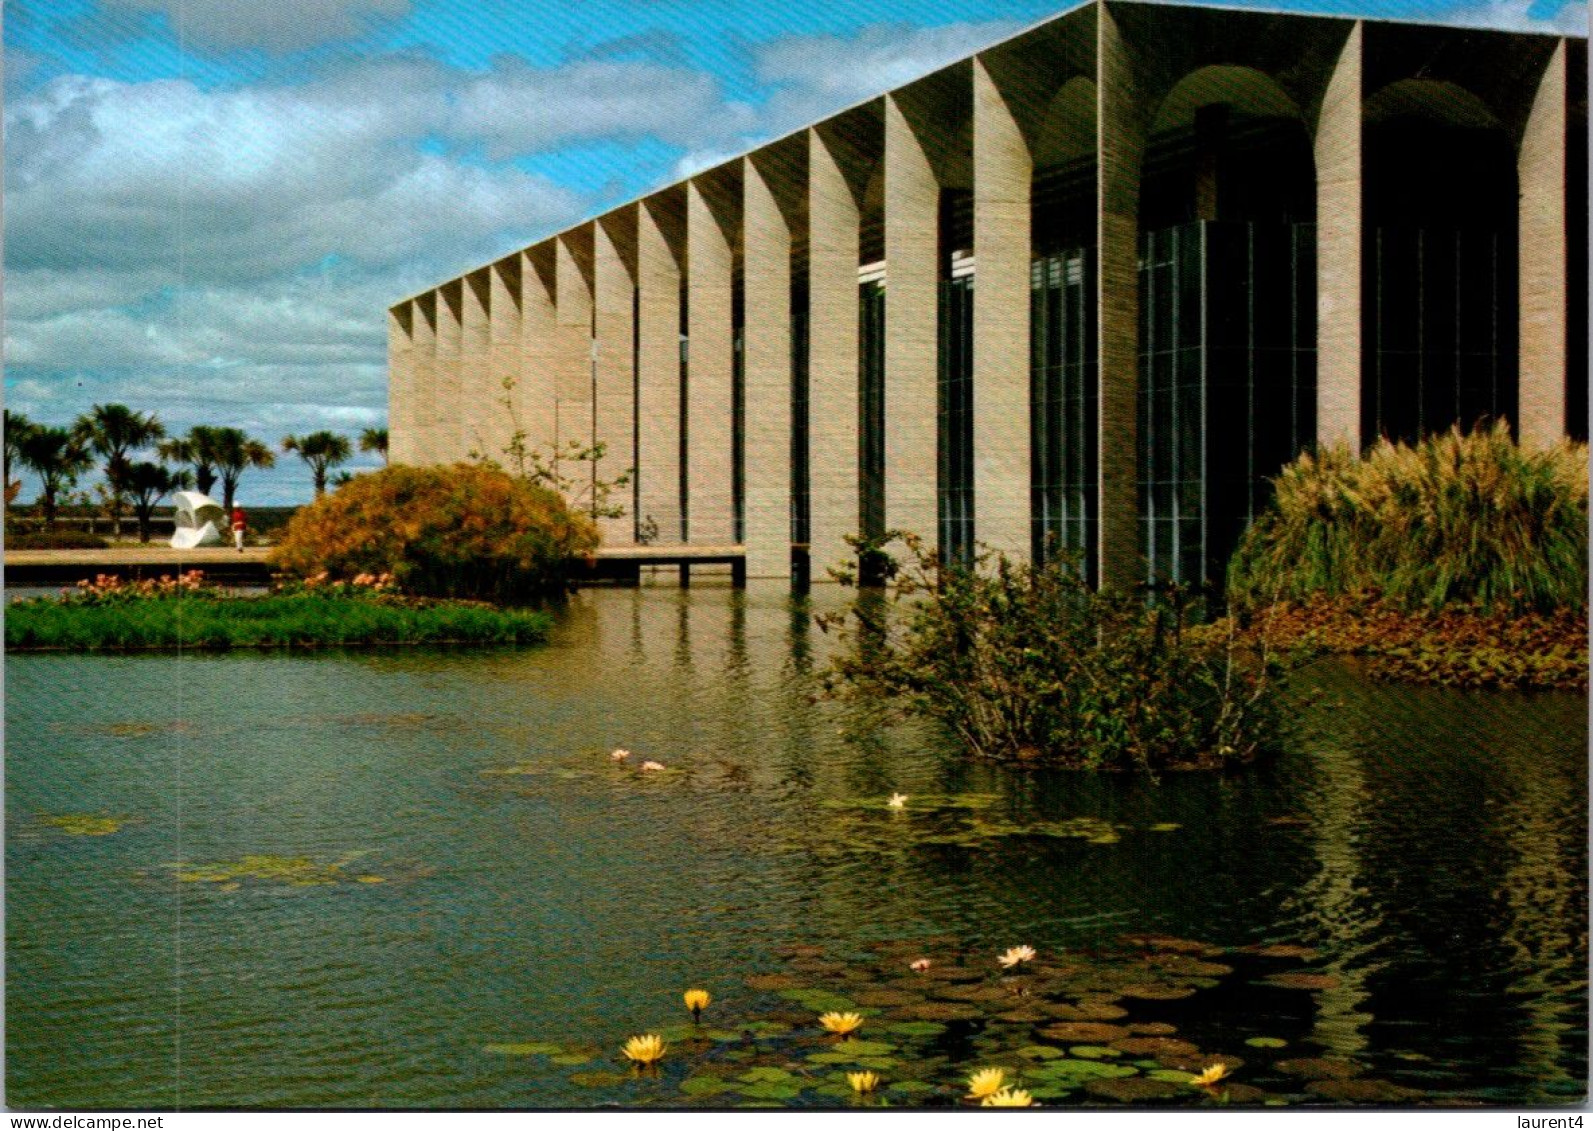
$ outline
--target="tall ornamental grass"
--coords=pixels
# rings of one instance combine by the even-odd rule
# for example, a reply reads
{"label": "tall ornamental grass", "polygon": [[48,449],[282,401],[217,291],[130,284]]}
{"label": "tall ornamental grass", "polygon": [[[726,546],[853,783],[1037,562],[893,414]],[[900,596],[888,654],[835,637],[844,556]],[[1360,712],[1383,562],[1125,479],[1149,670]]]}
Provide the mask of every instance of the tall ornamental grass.
{"label": "tall ornamental grass", "polygon": [[1588,512],[1587,444],[1565,441],[1541,452],[1519,448],[1502,422],[1463,433],[1457,428],[1412,445],[1379,441],[1361,458],[1341,446],[1302,456],[1277,476],[1273,504],[1246,534],[1229,567],[1229,598],[1242,607],[1254,607],[1278,599],[1374,594],[1408,612],[1466,605],[1490,613],[1586,609]]}

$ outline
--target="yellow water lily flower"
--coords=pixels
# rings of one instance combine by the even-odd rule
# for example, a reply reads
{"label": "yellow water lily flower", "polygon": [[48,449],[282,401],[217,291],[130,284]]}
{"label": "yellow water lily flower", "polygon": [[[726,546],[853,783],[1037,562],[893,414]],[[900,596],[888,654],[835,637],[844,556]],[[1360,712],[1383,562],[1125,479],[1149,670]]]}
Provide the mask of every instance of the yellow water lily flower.
{"label": "yellow water lily flower", "polygon": [[862,1026],[864,1020],[860,1014],[853,1012],[827,1012],[819,1016],[819,1022],[826,1031],[842,1036],[850,1035]]}
{"label": "yellow water lily flower", "polygon": [[626,1058],[644,1067],[654,1064],[664,1056],[667,1047],[659,1034],[647,1034],[632,1037],[625,1042],[622,1050]]}
{"label": "yellow water lily flower", "polygon": [[976,1070],[968,1079],[969,1097],[982,1100],[1002,1090],[1005,1084],[1005,1071],[1000,1066]]}
{"label": "yellow water lily flower", "polygon": [[1029,945],[1020,945],[1009,949],[997,957],[997,961],[1004,968],[1012,968],[1024,962],[1033,960],[1036,956],[1036,951]]}
{"label": "yellow water lily flower", "polygon": [[880,1082],[879,1076],[871,1071],[847,1073],[847,1079],[853,1090],[860,1095],[868,1094],[875,1090]]}
{"label": "yellow water lily flower", "polygon": [[685,1005],[693,1014],[695,1020],[700,1020],[700,1013],[711,1003],[711,995],[706,989],[688,989],[683,996]]}
{"label": "yellow water lily flower", "polygon": [[1190,1081],[1192,1085],[1202,1087],[1210,1087],[1225,1079],[1230,1073],[1227,1063],[1217,1062],[1207,1067]]}
{"label": "yellow water lily flower", "polygon": [[888,807],[894,810],[899,810],[905,808],[909,796],[895,791],[890,797],[887,802]]}
{"label": "yellow water lily flower", "polygon": [[1000,1107],[1023,1108],[1034,1106],[1032,1095],[1026,1090],[1011,1088],[1004,1088],[984,1098],[981,1102],[981,1106],[988,1107]]}

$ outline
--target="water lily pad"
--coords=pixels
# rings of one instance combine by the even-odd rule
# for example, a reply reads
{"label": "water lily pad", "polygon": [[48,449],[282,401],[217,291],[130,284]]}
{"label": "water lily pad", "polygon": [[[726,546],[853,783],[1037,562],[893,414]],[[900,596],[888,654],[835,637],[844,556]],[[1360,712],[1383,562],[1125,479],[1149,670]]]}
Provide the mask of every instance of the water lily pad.
{"label": "water lily pad", "polygon": [[1346,1079],[1359,1075],[1364,1071],[1364,1066],[1343,1058],[1331,1057],[1314,1058],[1294,1058],[1277,1061],[1273,1066],[1277,1071],[1309,1080]]}
{"label": "water lily pad", "polygon": [[1142,1022],[1129,1025],[1128,1027],[1131,1033],[1142,1036],[1171,1036],[1177,1032],[1176,1027],[1171,1024],[1163,1022]]}
{"label": "water lily pad", "polygon": [[1040,1037],[1064,1042],[1095,1043],[1109,1043],[1128,1037],[1128,1030],[1121,1026],[1098,1022],[1059,1022],[1042,1028],[1039,1032]]}
{"label": "water lily pad", "polygon": [[1008,1001],[1014,996],[1009,991],[999,986],[956,984],[938,986],[931,991],[934,999],[985,1003]]}
{"label": "water lily pad", "polygon": [[40,817],[41,822],[67,835],[74,836],[103,836],[117,833],[127,822],[128,818],[82,814],[64,814]]}
{"label": "water lily pad", "polygon": [[1216,956],[1222,953],[1221,948],[1202,942],[1170,936],[1150,934],[1124,935],[1120,940],[1125,945],[1149,950],[1212,956]]}
{"label": "water lily pad", "polygon": [[1210,1098],[1229,1105],[1244,1105],[1265,1103],[1271,1104],[1274,1099],[1261,1089],[1247,1084],[1226,1082],[1218,1088],[1210,1090],[1214,1093]]}
{"label": "water lily pad", "polygon": [[1245,1044],[1250,1047],[1262,1049],[1275,1049],[1287,1047],[1288,1042],[1281,1038],[1259,1036],[1246,1039]]}
{"label": "water lily pad", "polygon": [[381,884],[387,882],[385,878],[381,876],[372,874],[364,874],[355,877],[356,882],[364,884]]}
{"label": "water lily pad", "polygon": [[1207,978],[1225,976],[1233,973],[1233,967],[1186,954],[1170,953],[1154,956],[1151,960],[1152,964],[1165,974]]}
{"label": "water lily pad", "polygon": [[1063,1050],[1054,1046],[1044,1045],[1031,1045],[1018,1049],[1018,1055],[1031,1059],[1042,1060],[1051,1060],[1063,1058],[1067,1055]]}
{"label": "water lily pad", "polygon": [[1003,1022],[1021,1024],[1033,1024],[1049,1020],[1049,1015],[1043,1011],[1033,1006],[1023,1006],[1016,1009],[997,1014],[995,1019]]}
{"label": "water lily pad", "polygon": [[932,1037],[940,1035],[946,1031],[946,1025],[936,1021],[915,1020],[892,1023],[884,1027],[884,1031],[892,1035],[898,1035],[910,1037]]}
{"label": "water lily pad", "polygon": [[857,1004],[851,999],[827,990],[812,988],[798,988],[780,991],[779,996],[800,1005],[816,1013],[853,1011]]}
{"label": "water lily pad", "polygon": [[342,863],[321,863],[306,857],[292,857],[264,854],[250,854],[233,861],[192,864],[181,863],[166,866],[175,870],[175,878],[181,882],[202,882],[223,883],[247,879],[264,883],[276,883],[291,886],[312,886],[336,884],[345,879]]}
{"label": "water lily pad", "polygon": [[1167,983],[1137,983],[1120,987],[1122,996],[1134,999],[1163,1001],[1170,1000],[1178,1000],[1192,996],[1197,991],[1190,986]]}
{"label": "water lily pad", "polygon": [[764,991],[773,991],[799,988],[801,984],[800,980],[790,974],[768,974],[751,975],[744,979],[746,985],[753,990]]}
{"label": "water lily pad", "polygon": [[795,1079],[795,1074],[786,1069],[772,1066],[759,1066],[739,1075],[736,1080],[749,1083],[770,1082],[787,1082]]}
{"label": "water lily pad", "polygon": [[1161,822],[1149,826],[1149,831],[1154,832],[1163,833],[1176,831],[1183,827],[1181,824],[1173,822]]}
{"label": "water lily pad", "polygon": [[877,988],[860,991],[854,995],[857,1005],[875,1007],[890,1007],[912,1004],[923,1000],[922,995],[895,989]]}
{"label": "water lily pad", "polygon": [[522,1042],[518,1043],[487,1044],[482,1051],[493,1054],[516,1056],[539,1055],[554,1056],[562,1054],[563,1050],[559,1045],[547,1042]]}
{"label": "water lily pad", "polygon": [[740,1095],[753,1099],[777,1101],[786,1101],[798,1098],[804,1087],[799,1083],[762,1082],[743,1086],[737,1089]]}
{"label": "water lily pad", "polygon": [[918,1080],[905,1080],[889,1084],[886,1090],[893,1092],[910,1095],[917,1095],[931,1093],[937,1090],[936,1086],[927,1082]]}
{"label": "water lily pad", "polygon": [[757,1037],[765,1037],[783,1035],[791,1032],[794,1026],[778,1021],[762,1019],[745,1023],[742,1028],[744,1033],[749,1033]]}
{"label": "water lily pad", "polygon": [[581,1087],[592,1088],[611,1088],[626,1082],[630,1077],[625,1073],[603,1070],[571,1074],[568,1078],[571,1083]]}
{"label": "water lily pad", "polygon": [[689,1078],[680,1084],[680,1090],[683,1094],[697,1098],[704,1098],[736,1091],[736,1085],[719,1077],[703,1075]]}
{"label": "water lily pad", "polygon": [[1179,1070],[1173,1069],[1157,1068],[1146,1073],[1147,1078],[1181,1084],[1188,1084],[1196,1078],[1194,1074]]}
{"label": "water lily pad", "polygon": [[1421,1097],[1424,1093],[1377,1079],[1328,1079],[1313,1081],[1306,1086],[1307,1092],[1341,1102],[1379,1104],[1403,1103]]}
{"label": "water lily pad", "polygon": [[1069,1048],[1067,1053],[1071,1056],[1091,1060],[1110,1059],[1119,1057],[1122,1053],[1117,1049],[1108,1046],[1090,1045],[1077,1045]]}
{"label": "water lily pad", "polygon": [[1132,1037],[1113,1042],[1113,1048],[1132,1055],[1152,1057],[1160,1059],[1170,1057],[1192,1057],[1199,1054],[1199,1047],[1185,1040],[1169,1037]]}
{"label": "water lily pad", "polygon": [[1125,1103],[1160,1101],[1187,1094],[1187,1086],[1175,1082],[1136,1076],[1131,1078],[1104,1079],[1090,1080],[1085,1085],[1085,1089],[1090,1095]]}
{"label": "water lily pad", "polygon": [[1100,1060],[1070,1059],[1049,1060],[1026,1070],[1026,1075],[1048,1079],[1059,1078],[1076,1081],[1099,1078],[1126,1078],[1138,1075],[1138,1069],[1131,1066]]}
{"label": "water lily pad", "polygon": [[1119,1020],[1127,1016],[1127,1009],[1109,1002],[1097,1001],[1095,1002],[1081,1002],[1077,1004],[1045,1002],[1038,1003],[1038,1008],[1050,1016],[1062,1021],[1077,1022],[1109,1022]]}
{"label": "water lily pad", "polygon": [[1305,960],[1310,960],[1316,958],[1316,951],[1311,948],[1294,944],[1271,944],[1258,949],[1254,952],[1263,957],[1283,959],[1293,958]]}
{"label": "water lily pad", "polygon": [[591,1062],[593,1056],[580,1053],[570,1053],[551,1056],[552,1064],[568,1067],[582,1066]]}
{"label": "water lily pad", "polygon": [[1269,975],[1264,981],[1271,985],[1290,989],[1313,990],[1326,990],[1338,987],[1341,983],[1338,977],[1326,974],[1302,972],[1286,972]]}
{"label": "water lily pad", "polygon": [[973,1005],[959,1002],[926,1001],[901,1008],[901,1012],[907,1015],[911,1020],[926,1021],[952,1021],[973,1020],[981,1017],[981,1011]]}

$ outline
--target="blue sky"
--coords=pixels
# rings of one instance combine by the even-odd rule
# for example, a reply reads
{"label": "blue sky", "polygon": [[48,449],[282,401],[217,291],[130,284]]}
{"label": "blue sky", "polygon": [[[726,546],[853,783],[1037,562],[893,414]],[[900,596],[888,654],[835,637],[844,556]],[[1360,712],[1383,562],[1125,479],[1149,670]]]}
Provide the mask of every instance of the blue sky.
{"label": "blue sky", "polygon": [[[623,201],[966,55],[1064,7],[1044,0],[579,0],[14,0],[6,5],[5,404],[39,421],[65,424],[94,404],[114,400],[157,413],[174,432],[201,423],[236,425],[275,445],[282,435],[326,428],[351,434],[386,423],[385,308],[394,301]],[[1585,34],[1586,0],[1480,0],[1468,3],[1294,0],[1256,6]],[[273,470],[244,477],[246,502],[297,503],[310,497],[309,473],[291,456]]]}

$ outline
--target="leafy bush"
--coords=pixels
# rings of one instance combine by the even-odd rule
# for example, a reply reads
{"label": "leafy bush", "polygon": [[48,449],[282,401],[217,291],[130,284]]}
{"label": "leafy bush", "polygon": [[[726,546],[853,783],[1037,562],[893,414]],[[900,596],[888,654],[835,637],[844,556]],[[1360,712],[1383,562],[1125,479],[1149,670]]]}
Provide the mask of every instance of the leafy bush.
{"label": "leafy bush", "polygon": [[1073,768],[1136,769],[1216,768],[1246,761],[1275,740],[1278,723],[1273,697],[1283,669],[1271,656],[1238,649],[1234,625],[1192,627],[1179,591],[1153,598],[1091,591],[1075,563],[1060,560],[1032,567],[982,555],[973,568],[942,568],[915,535],[889,535],[906,545],[908,562],[885,557],[886,591],[863,591],[844,612],[820,619],[826,627],[840,626],[854,644],[831,662],[829,687],[933,718],[947,725],[975,756]]}
{"label": "leafy bush", "polygon": [[106,549],[110,544],[102,537],[81,531],[57,530],[28,533],[11,533],[6,536],[5,542],[7,549],[18,550],[45,549]]}
{"label": "leafy bush", "polygon": [[1502,423],[1463,434],[1457,429],[1410,446],[1381,441],[1361,459],[1341,446],[1301,457],[1277,476],[1274,502],[1245,536],[1229,567],[1229,597],[1242,607],[1282,598],[1303,600],[1314,594],[1349,595],[1372,591],[1402,610],[1435,609],[1458,604],[1499,612],[1578,610],[1586,608],[1588,515],[1587,446],[1566,441],[1542,453],[1519,449]]}
{"label": "leafy bush", "polygon": [[275,566],[301,578],[340,581],[362,574],[388,574],[404,592],[435,596],[514,600],[559,592],[566,586],[569,563],[596,552],[597,530],[587,516],[571,511],[556,493],[490,466],[459,464],[449,467],[394,466],[362,475],[294,514],[270,559]]}

